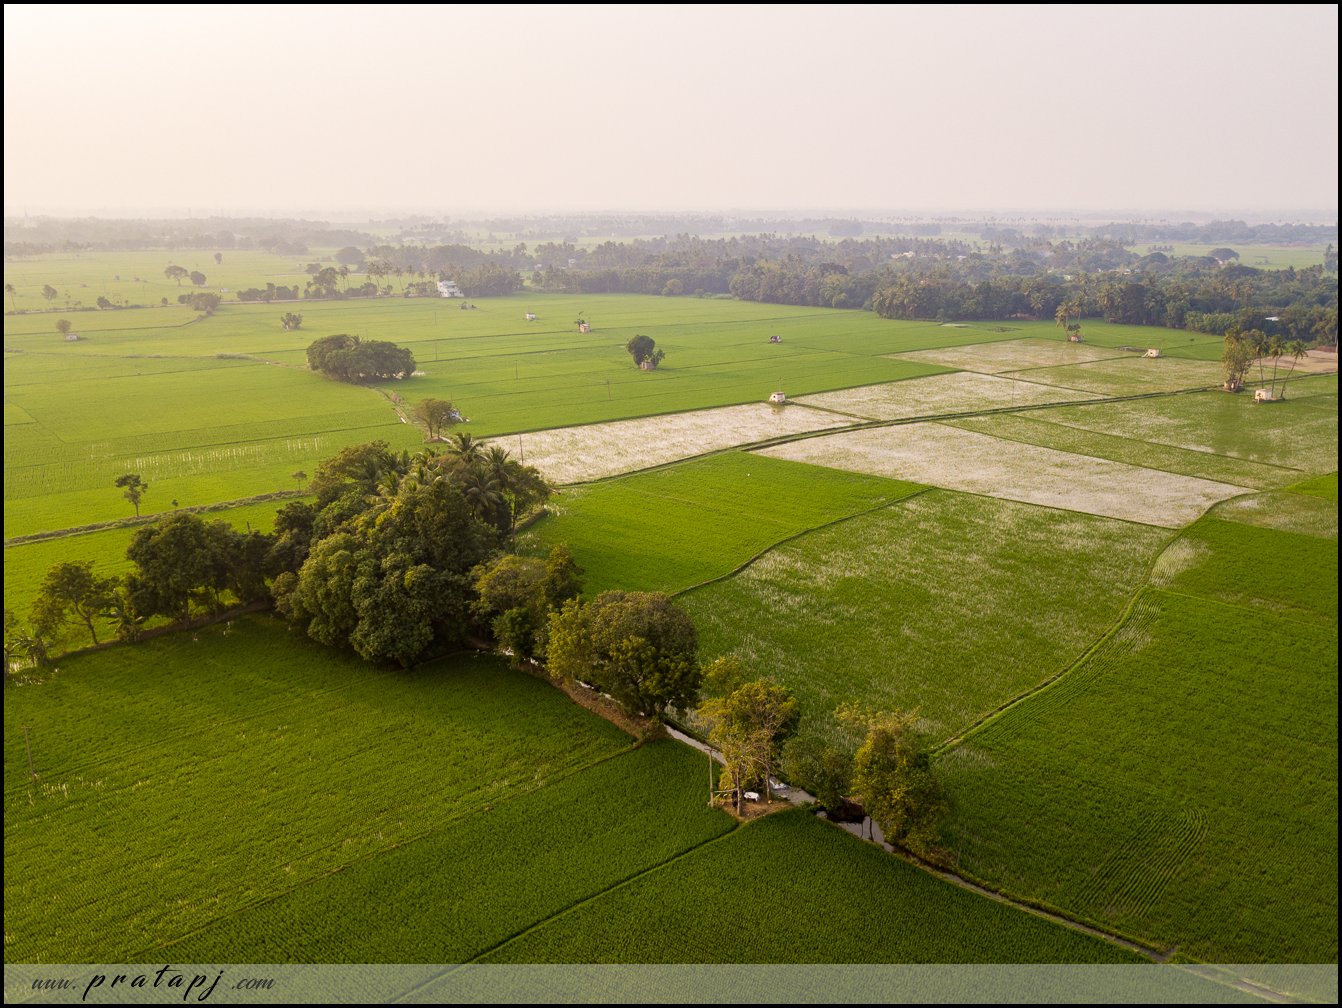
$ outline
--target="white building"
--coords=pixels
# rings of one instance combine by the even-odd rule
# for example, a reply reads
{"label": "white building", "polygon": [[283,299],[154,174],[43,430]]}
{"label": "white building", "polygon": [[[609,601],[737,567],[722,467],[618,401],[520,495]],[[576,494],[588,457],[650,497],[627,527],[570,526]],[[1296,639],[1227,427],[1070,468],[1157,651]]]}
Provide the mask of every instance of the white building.
{"label": "white building", "polygon": [[460,298],[464,296],[454,281],[444,280],[439,280],[437,286],[440,296],[447,298]]}

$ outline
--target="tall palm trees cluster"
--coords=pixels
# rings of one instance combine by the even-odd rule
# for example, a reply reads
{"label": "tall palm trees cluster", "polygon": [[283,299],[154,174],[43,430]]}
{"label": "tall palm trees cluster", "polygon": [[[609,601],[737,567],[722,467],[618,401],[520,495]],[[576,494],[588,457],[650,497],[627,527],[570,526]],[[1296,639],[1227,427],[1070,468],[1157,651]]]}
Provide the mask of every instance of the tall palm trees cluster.
{"label": "tall palm trees cluster", "polygon": [[458,487],[477,518],[505,536],[511,536],[516,530],[518,519],[548,498],[551,489],[537,470],[519,463],[503,446],[486,444],[468,433],[458,432],[449,437],[441,453],[427,451],[401,457],[397,464],[381,472],[376,481],[378,498],[388,505],[402,490],[448,480]]}

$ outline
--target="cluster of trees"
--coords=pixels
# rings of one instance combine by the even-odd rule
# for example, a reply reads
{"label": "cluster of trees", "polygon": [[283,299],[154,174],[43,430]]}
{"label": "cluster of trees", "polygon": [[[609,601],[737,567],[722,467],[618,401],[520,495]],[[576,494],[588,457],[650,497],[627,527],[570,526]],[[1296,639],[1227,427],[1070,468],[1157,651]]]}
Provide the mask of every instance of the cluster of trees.
{"label": "cluster of trees", "polygon": [[[1260,329],[1243,330],[1236,325],[1226,333],[1223,346],[1222,363],[1225,373],[1224,389],[1236,393],[1243,389],[1246,376],[1256,363],[1258,369],[1260,385],[1266,385],[1274,398],[1285,398],[1286,382],[1307,352],[1304,342],[1298,339],[1287,341],[1279,335],[1270,336]],[[1284,357],[1291,358],[1290,367],[1282,374],[1281,364]],[[1272,365],[1270,377],[1266,373],[1266,362],[1270,358]]]}
{"label": "cluster of trees", "polygon": [[180,286],[182,280],[189,278],[194,286],[204,286],[207,281],[205,274],[194,270],[190,271],[179,265],[171,264],[164,269],[165,277],[175,281]]}
{"label": "cluster of trees", "polygon": [[831,740],[799,739],[786,748],[782,766],[788,774],[807,783],[833,819],[858,820],[864,813],[880,827],[887,842],[936,861],[940,855],[936,848],[938,825],[948,806],[946,793],[932,766],[930,740],[924,735],[917,713],[897,711],[877,711],[850,704],[836,711],[837,728]]}
{"label": "cluster of trees", "polygon": [[548,621],[544,653],[550,674],[556,679],[583,682],[609,695],[628,712],[660,720],[672,709],[688,709],[697,698],[703,674],[697,659],[698,635],[687,614],[662,593],[607,591],[587,603],[571,598]]}
{"label": "cluster of trees", "polygon": [[355,383],[406,378],[414,372],[416,364],[412,351],[387,341],[362,340],[357,336],[346,334],[336,334],[315,340],[307,349],[307,359],[310,368],[336,380]]}
{"label": "cluster of trees", "polygon": [[[98,578],[89,563],[58,564],[49,571],[26,625],[5,616],[20,653],[43,657],[75,627],[84,627],[96,644],[108,630],[127,640],[137,637],[145,620],[158,615],[179,623],[235,605],[271,601],[316,641],[351,648],[369,660],[410,664],[432,647],[458,645],[476,625],[476,568],[496,557],[515,531],[519,517],[544,502],[550,490],[535,469],[518,464],[504,448],[485,446],[461,434],[442,453],[394,454],[384,442],[349,447],[317,468],[309,487],[316,501],[292,501],[278,511],[272,533],[240,532],[224,521],[206,521],[191,512],[178,512],[136,530],[126,554],[134,569],[122,578]],[[556,557],[547,596],[559,604],[575,593],[576,576]],[[115,481],[137,510],[148,486],[137,473]]]}
{"label": "cluster of trees", "polygon": [[238,290],[236,294],[239,301],[248,302],[269,302],[277,300],[297,300],[300,296],[300,290],[296,285],[292,287],[267,283],[266,288],[250,288]]}
{"label": "cluster of trees", "polygon": [[221,296],[211,292],[199,291],[188,294],[179,295],[178,303],[187,305],[196,311],[209,315],[213,314],[218,308],[221,302]]}

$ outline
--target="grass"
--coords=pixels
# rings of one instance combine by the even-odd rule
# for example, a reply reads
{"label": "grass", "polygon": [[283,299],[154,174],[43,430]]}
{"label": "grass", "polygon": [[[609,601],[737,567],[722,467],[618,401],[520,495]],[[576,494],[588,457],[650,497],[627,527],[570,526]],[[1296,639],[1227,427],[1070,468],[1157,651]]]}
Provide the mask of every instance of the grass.
{"label": "grass", "polygon": [[[15,298],[5,297],[5,310],[60,312],[68,301],[78,301],[91,309],[100,295],[118,303],[157,305],[165,296],[175,310],[179,294],[198,290],[187,281],[180,285],[164,276],[164,269],[172,263],[206,275],[208,284],[202,289],[219,293],[221,288],[230,288],[220,296],[233,301],[237,288],[264,287],[267,281],[286,286],[303,285],[309,278],[302,265],[331,256],[333,249],[317,249],[298,256],[272,254],[263,251],[219,249],[223,262],[215,263],[214,250],[186,249],[165,250],[58,253],[9,259],[4,264],[4,280],[15,287]],[[85,319],[114,319],[130,312],[119,310],[67,314],[79,330]],[[45,283],[59,291],[56,300],[48,303],[40,294]],[[20,317],[14,321],[28,324],[35,320]]]}
{"label": "grass", "polygon": [[975,732],[940,763],[956,799],[945,835],[963,870],[1013,894],[1041,902],[1193,958],[1213,962],[1335,962],[1337,954],[1337,631],[1213,601],[1155,590],[1146,594],[1119,632],[1058,683]]}
{"label": "grass", "polygon": [[763,818],[549,921],[484,957],[483,962],[705,963],[874,963],[1135,962],[1139,958],[1112,944],[1070,930],[938,880],[798,809]]}
{"label": "grass", "polygon": [[565,490],[551,501],[550,515],[527,534],[523,549],[541,554],[557,543],[567,544],[585,572],[588,595],[611,589],[676,592],[729,573],[765,548],[808,529],[906,497],[920,489],[913,484],[851,474],[739,452],[731,452],[662,469]]}
{"label": "grass", "polygon": [[1211,510],[1208,514],[1225,520],[1336,540],[1338,536],[1338,509],[1335,497],[1330,499],[1290,490],[1259,493],[1224,502]]}
{"label": "grass", "polygon": [[[272,620],[257,618],[68,659],[42,680],[7,686],[5,709],[6,959],[23,962],[113,962],[129,960],[232,914],[549,784],[629,747],[629,737],[573,704],[557,691],[492,659],[463,657],[400,672],[384,672],[305,642]],[[29,725],[38,784],[29,785],[21,725]]]}
{"label": "grass", "polygon": [[1310,480],[1306,480],[1288,487],[1290,491],[1300,494],[1317,497],[1335,502],[1338,500],[1338,474],[1334,472]]}
{"label": "grass", "polygon": [[1014,696],[1062,670],[1113,622],[1169,537],[1164,531],[1119,521],[944,491],[930,491],[884,509],[804,536],[771,551],[736,576],[691,592],[679,599],[698,625],[704,659],[733,652],[762,674],[774,675],[801,699],[804,723],[823,734],[837,705],[855,700],[882,708],[918,708],[940,738],[953,735]]}

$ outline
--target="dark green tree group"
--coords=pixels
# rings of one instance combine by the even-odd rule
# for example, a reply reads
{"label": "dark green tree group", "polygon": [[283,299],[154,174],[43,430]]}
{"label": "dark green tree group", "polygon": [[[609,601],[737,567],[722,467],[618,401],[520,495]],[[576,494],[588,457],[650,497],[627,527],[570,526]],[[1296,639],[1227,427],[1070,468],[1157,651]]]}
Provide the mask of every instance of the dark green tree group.
{"label": "dark green tree group", "polygon": [[661,719],[670,708],[689,708],[697,699],[703,675],[697,661],[698,635],[687,614],[662,593],[606,591],[587,604],[572,598],[549,621],[546,654],[550,674],[557,679],[590,683],[614,698],[628,712]]}
{"label": "dark green tree group", "polygon": [[406,378],[414,372],[416,364],[412,351],[387,341],[363,341],[357,335],[337,334],[317,339],[307,348],[308,365],[314,370],[340,381],[357,383]]}

